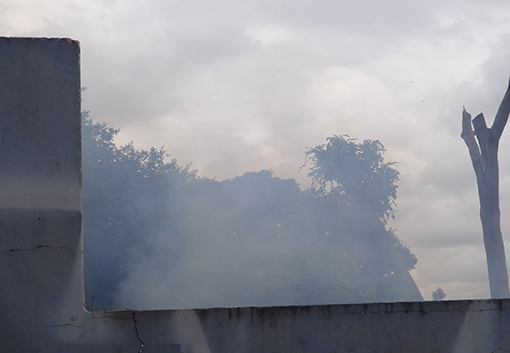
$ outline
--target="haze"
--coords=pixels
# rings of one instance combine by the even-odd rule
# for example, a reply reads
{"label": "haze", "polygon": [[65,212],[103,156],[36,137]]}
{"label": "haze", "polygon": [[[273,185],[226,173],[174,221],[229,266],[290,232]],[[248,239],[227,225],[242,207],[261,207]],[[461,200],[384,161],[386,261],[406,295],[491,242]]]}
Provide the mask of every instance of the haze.
{"label": "haze", "polygon": [[[132,140],[137,148],[162,147],[183,165],[192,161],[199,174],[220,180],[268,168],[278,177],[295,179],[307,188],[306,173],[297,173],[304,160],[305,147],[323,143],[327,137],[342,133],[361,139],[379,139],[387,149],[386,160],[399,162],[401,184],[398,190],[398,212],[392,226],[418,259],[417,267],[411,273],[426,300],[437,287],[443,288],[449,299],[489,297],[475,180],[466,147],[460,137],[462,105],[475,115],[483,111],[490,124],[504,92],[510,72],[510,3],[503,1],[339,1],[110,1],[38,1],[0,0],[0,33],[5,36],[70,37],[81,42],[82,62],[83,109],[90,110],[93,119],[121,129],[117,142],[123,144]],[[507,243],[510,236],[510,137],[504,132],[500,145],[501,200],[503,234]]]}

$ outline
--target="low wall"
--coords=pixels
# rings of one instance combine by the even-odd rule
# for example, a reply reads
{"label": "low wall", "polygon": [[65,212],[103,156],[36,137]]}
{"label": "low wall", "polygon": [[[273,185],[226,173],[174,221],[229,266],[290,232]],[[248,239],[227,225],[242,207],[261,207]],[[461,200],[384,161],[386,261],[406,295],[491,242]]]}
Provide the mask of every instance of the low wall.
{"label": "low wall", "polygon": [[0,352],[133,352],[210,353],[317,352],[495,352],[510,351],[510,300],[483,300],[284,307],[195,309],[186,310],[86,312],[84,308],[80,144],[80,87],[79,46],[77,42],[65,39],[0,38],[0,268],[0,318]]}
{"label": "low wall", "polygon": [[[344,305],[228,308],[152,311],[117,311],[84,313],[74,320],[58,326],[40,329],[37,341],[24,341],[17,348],[11,347],[11,352],[32,352],[43,347],[46,352],[156,352],[181,353],[219,353],[308,352],[312,353],[349,352],[405,352],[422,353],[439,352],[472,353],[506,352],[510,351],[510,300],[466,300],[462,301],[384,303]],[[50,339],[42,340],[44,332]]]}

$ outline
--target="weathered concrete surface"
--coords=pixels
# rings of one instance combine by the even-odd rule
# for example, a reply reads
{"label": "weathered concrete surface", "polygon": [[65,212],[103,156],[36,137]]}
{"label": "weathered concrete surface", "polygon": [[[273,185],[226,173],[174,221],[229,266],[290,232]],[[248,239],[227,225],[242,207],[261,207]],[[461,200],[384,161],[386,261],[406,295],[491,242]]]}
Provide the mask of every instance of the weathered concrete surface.
{"label": "weathered concrete surface", "polygon": [[[473,301],[391,303],[290,307],[201,309],[156,311],[125,311],[85,313],[72,322],[54,326],[45,330],[50,336],[32,335],[29,340],[19,342],[4,352],[105,352],[232,353],[321,352],[361,352],[365,353],[394,352],[408,352],[425,353],[436,352],[475,353],[510,352],[510,300],[482,300]],[[28,322],[24,330],[35,329]]]}
{"label": "weathered concrete surface", "polygon": [[70,323],[83,313],[83,257],[81,227],[81,168],[79,44],[71,40],[6,38],[0,38],[0,269],[0,315],[3,324],[0,330],[0,351],[19,351],[18,342],[42,342],[55,340],[53,327]]}
{"label": "weathered concrete surface", "polygon": [[467,300],[461,301],[390,303],[343,305],[246,308],[228,308],[185,310],[96,312],[85,315],[73,328],[76,340],[68,342],[73,352],[132,352],[211,353],[311,352],[315,353],[348,352],[378,353],[383,352],[424,352],[485,353],[510,351],[510,300]]}
{"label": "weathered concrete surface", "polygon": [[80,88],[79,43],[70,40],[59,39],[0,38],[0,118],[2,122],[0,152],[0,207],[81,210],[81,148],[80,125]]}
{"label": "weathered concrete surface", "polygon": [[322,352],[501,352],[510,351],[510,300],[390,303],[345,305],[152,311],[85,312],[83,305],[83,255],[81,224],[80,120],[79,46],[77,42],[58,39],[0,38],[0,352],[117,352],[219,353]]}

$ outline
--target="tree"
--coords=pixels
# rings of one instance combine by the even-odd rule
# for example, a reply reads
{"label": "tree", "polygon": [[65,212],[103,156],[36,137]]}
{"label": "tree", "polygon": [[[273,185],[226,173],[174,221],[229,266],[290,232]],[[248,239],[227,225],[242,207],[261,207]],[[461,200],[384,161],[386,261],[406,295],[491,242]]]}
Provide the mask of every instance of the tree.
{"label": "tree", "polygon": [[[312,179],[311,192],[315,195],[326,197],[341,205],[349,205],[350,210],[354,209],[358,219],[362,214],[366,221],[367,215],[371,213],[370,218],[377,218],[385,225],[389,218],[393,218],[396,210],[397,185],[399,172],[394,168],[396,162],[384,162],[383,156],[385,149],[381,142],[377,140],[365,140],[360,143],[346,135],[340,136],[336,135],[327,139],[327,143],[309,149],[306,154],[307,162],[312,162],[311,171],[309,175]],[[417,261],[405,243],[398,239],[393,229],[389,228],[387,232],[393,239],[396,248],[408,270],[414,269]]]}
{"label": "tree", "polygon": [[352,205],[366,209],[373,213],[386,224],[387,219],[394,216],[397,185],[399,172],[393,168],[395,162],[384,163],[383,154],[385,150],[382,144],[377,140],[365,140],[360,144],[346,135],[340,136],[336,135],[327,139],[327,143],[309,149],[306,154],[307,159],[312,165],[309,175],[312,179],[312,191],[321,195],[328,195],[336,198],[338,202]]}
{"label": "tree", "polygon": [[[377,141],[367,141],[361,144],[344,137],[327,141],[347,144],[335,150],[335,157],[344,158],[343,173],[335,170],[334,190],[319,187],[321,173],[316,169],[315,189],[303,191],[294,179],[279,179],[269,170],[250,172],[235,178],[221,181],[199,177],[188,166],[180,167],[174,159],[166,160],[164,149],[136,150],[132,143],[119,147],[113,142],[118,130],[93,122],[84,112],[82,121],[83,163],[83,196],[86,298],[88,308],[93,295],[97,310],[131,307],[160,308],[186,308],[190,307],[321,304],[410,300],[421,300],[419,292],[409,290],[414,284],[407,270],[415,267],[416,259],[407,246],[397,238],[392,229],[385,229],[385,222],[394,212],[398,174],[391,163],[384,163],[382,156],[385,148]],[[314,165],[333,171],[335,164],[324,163],[321,153],[331,154],[327,147],[322,152],[318,145]]]}
{"label": "tree", "polygon": [[499,141],[508,119],[510,111],[510,83],[500,105],[491,128],[487,127],[483,113],[479,114],[471,121],[471,115],[464,109],[462,115],[462,130],[461,137],[466,143],[475,173],[477,182],[480,205],[480,215],[487,261],[491,298],[506,298],[510,297],[507,268],[503,241],[500,224],[499,191],[499,177],[498,154]]}
{"label": "tree", "polygon": [[150,255],[151,250],[148,244],[153,234],[164,232],[172,232],[173,258],[177,258],[179,252],[177,246],[179,233],[170,231],[175,224],[168,209],[171,202],[175,202],[185,190],[189,180],[196,178],[196,174],[187,167],[179,167],[175,159],[165,161],[166,153],[163,149],[136,150],[131,143],[120,147],[115,144],[114,139],[119,130],[92,121],[88,116],[88,112],[82,112],[82,159],[83,181],[83,209],[85,284],[87,305],[90,309],[90,300],[93,295],[96,299],[96,308],[100,310],[111,309],[119,285],[136,265],[138,258]]}
{"label": "tree", "polygon": [[395,162],[384,162],[383,154],[386,150],[378,140],[365,140],[360,143],[346,135],[340,136],[336,135],[327,139],[327,143],[309,149],[306,154],[307,158],[305,164],[310,161],[312,184],[309,192],[317,198],[324,198],[330,201],[330,208],[337,206],[337,218],[342,218],[342,222],[349,225],[349,232],[365,238],[361,252],[366,256],[365,264],[374,277],[384,284],[395,274],[399,284],[393,286],[401,288],[401,300],[424,300],[408,271],[415,267],[416,259],[410,252],[407,246],[396,237],[393,230],[385,228],[388,219],[394,217],[397,185],[399,172],[393,167]]}
{"label": "tree", "polygon": [[432,297],[434,301],[438,301],[442,300],[446,297],[446,293],[444,292],[442,288],[438,288],[432,293]]}

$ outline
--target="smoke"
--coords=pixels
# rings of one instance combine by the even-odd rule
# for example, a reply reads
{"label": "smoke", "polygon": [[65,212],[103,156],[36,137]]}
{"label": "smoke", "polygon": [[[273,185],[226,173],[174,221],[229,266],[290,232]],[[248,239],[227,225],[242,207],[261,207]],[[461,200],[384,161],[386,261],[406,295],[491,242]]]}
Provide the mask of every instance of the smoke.
{"label": "smoke", "polygon": [[[81,41],[83,85],[89,87],[84,103],[98,121],[106,121],[123,130],[116,140],[122,144],[133,140],[143,148],[164,145],[179,161],[192,161],[203,175],[220,179],[232,178],[249,170],[271,169],[281,178],[293,178],[307,187],[306,174],[297,172],[303,161],[304,147],[323,142],[324,137],[337,133],[385,141],[389,159],[399,161],[402,184],[399,190],[399,212],[393,225],[420,259],[420,266],[412,273],[425,294],[441,286],[451,298],[482,298],[488,296],[485,259],[477,253],[483,254],[475,182],[467,152],[459,136],[462,104],[473,112],[484,112],[489,121],[498,106],[508,73],[508,3],[499,1],[370,2],[292,1],[267,2],[263,1],[173,2],[149,1],[64,1],[56,2],[2,0],[0,29],[7,36],[71,37]],[[508,235],[509,185],[508,144],[504,134],[500,150],[503,233]],[[445,267],[440,259],[448,263],[448,273],[452,273],[451,287],[444,283]]]}
{"label": "smoke", "polygon": [[135,264],[120,285],[114,307],[121,308],[127,307],[145,309],[250,306],[292,305],[408,300],[421,299],[408,288],[414,285],[411,278],[404,277],[400,267],[393,262],[398,256],[396,250],[381,246],[383,237],[389,242],[392,236],[381,229],[374,233],[360,224],[366,224],[368,215],[342,214],[333,203],[315,199],[301,189],[294,180],[275,177],[271,171],[263,170],[220,182],[206,179],[192,181],[193,187],[187,187],[174,194],[169,213],[178,213],[178,217],[173,216],[172,232],[163,231],[147,232],[149,239],[145,246],[145,255],[133,256]]}

